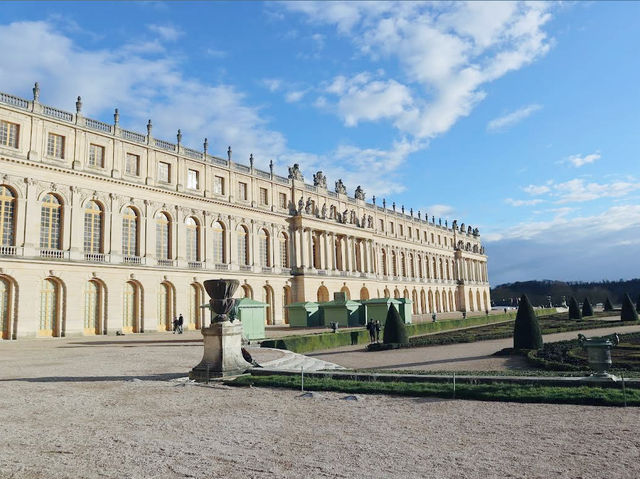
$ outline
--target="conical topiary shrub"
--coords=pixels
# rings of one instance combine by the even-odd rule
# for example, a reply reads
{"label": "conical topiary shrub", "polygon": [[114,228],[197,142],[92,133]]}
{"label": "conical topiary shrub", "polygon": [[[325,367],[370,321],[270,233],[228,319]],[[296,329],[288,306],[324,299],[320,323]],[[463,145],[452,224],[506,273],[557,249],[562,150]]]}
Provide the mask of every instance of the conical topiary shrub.
{"label": "conical topiary shrub", "polygon": [[637,299],[636,306],[636,310],[639,314],[640,312],[640,294],[639,294]]}
{"label": "conical topiary shrub", "polygon": [[621,315],[621,321],[638,321],[638,314],[628,294],[625,294],[622,304]]}
{"label": "conical topiary shrub", "polygon": [[583,304],[582,311],[582,316],[586,317],[587,316],[593,316],[593,309],[588,297],[585,297]]}
{"label": "conical topiary shrub", "polygon": [[569,300],[569,319],[578,319],[578,320],[582,318],[581,312],[577,301],[572,295]]}
{"label": "conical topiary shrub", "polygon": [[543,347],[543,342],[539,323],[527,296],[523,294],[520,301],[516,317],[514,329],[514,349],[539,349]]}
{"label": "conical topiary shrub", "polygon": [[611,311],[614,309],[609,297],[607,297],[604,304],[604,311]]}
{"label": "conical topiary shrub", "polygon": [[394,305],[391,305],[388,312],[383,333],[383,344],[408,344],[409,342],[407,332],[403,321]]}

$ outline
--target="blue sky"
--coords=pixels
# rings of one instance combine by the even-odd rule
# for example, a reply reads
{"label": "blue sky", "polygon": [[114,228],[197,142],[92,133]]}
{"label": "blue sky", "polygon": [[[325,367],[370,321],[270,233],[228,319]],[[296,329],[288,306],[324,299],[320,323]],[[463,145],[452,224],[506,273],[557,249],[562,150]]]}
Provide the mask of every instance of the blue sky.
{"label": "blue sky", "polygon": [[6,2],[0,13],[0,90],[29,98],[34,80],[41,84],[41,102],[72,111],[77,95],[82,95],[85,115],[111,122],[114,107],[119,107],[123,126],[143,133],[148,118],[153,120],[154,136],[172,140],[180,127],[185,145],[200,149],[206,136],[212,153],[222,155],[231,144],[235,161],[244,161],[252,152],[261,168],[273,160],[280,175],[294,162],[299,162],[307,180],[321,168],[332,183],[342,177],[350,192],[360,183],[367,193],[413,209],[479,227],[488,250],[491,283],[533,279],[592,280],[640,277],[640,183],[638,167],[640,148],[640,64],[636,59],[640,40],[640,2],[561,3],[353,3],[91,2]]}

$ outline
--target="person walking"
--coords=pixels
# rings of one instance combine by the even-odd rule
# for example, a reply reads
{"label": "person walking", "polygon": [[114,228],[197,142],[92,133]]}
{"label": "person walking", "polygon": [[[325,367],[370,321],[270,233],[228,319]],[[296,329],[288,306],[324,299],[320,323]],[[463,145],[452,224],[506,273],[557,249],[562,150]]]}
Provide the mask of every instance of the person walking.
{"label": "person walking", "polygon": [[178,334],[182,334],[183,332],[183,327],[184,319],[182,314],[180,314],[178,320]]}
{"label": "person walking", "polygon": [[372,319],[370,319],[366,326],[367,330],[369,331],[370,339],[370,343],[373,343],[375,340],[375,327],[374,323]]}
{"label": "person walking", "polygon": [[173,326],[173,334],[176,334],[176,332],[178,329],[178,319],[174,317],[172,322]]}
{"label": "person walking", "polygon": [[375,338],[376,342],[379,342],[380,341],[380,337],[381,325],[379,320],[376,320],[375,323],[374,327],[375,333]]}

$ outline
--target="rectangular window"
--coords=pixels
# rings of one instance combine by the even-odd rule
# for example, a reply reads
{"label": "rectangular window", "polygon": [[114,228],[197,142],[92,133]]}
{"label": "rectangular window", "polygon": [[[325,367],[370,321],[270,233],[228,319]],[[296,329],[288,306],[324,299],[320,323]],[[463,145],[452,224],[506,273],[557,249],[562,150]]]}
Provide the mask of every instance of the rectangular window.
{"label": "rectangular window", "polygon": [[409,226],[408,231],[408,236],[410,240],[412,237],[412,230]]}
{"label": "rectangular window", "polygon": [[90,144],[89,155],[89,163],[88,161],[89,166],[104,168],[104,161],[105,151],[104,147],[94,144]]}
{"label": "rectangular window", "polygon": [[433,244],[435,242],[434,239],[434,235],[435,234],[431,233],[431,243]]}
{"label": "rectangular window", "polygon": [[280,208],[285,209],[287,208],[287,195],[284,193],[279,193],[279,204]]}
{"label": "rectangular window", "polygon": [[441,237],[442,236],[438,235],[438,243],[440,246],[441,242]]}
{"label": "rectangular window", "polygon": [[384,232],[384,220],[382,219],[379,220],[379,225],[380,231]]}
{"label": "rectangular window", "polygon": [[238,187],[238,195],[239,199],[243,201],[247,201],[248,200],[248,196],[247,183],[239,182]]}
{"label": "rectangular window", "polygon": [[158,165],[158,181],[166,183],[170,183],[170,164],[165,162],[159,162]]}
{"label": "rectangular window", "polygon": [[268,205],[268,192],[266,188],[260,188],[260,204],[263,205]]}
{"label": "rectangular window", "polygon": [[393,234],[394,234],[395,230],[394,232],[394,223],[392,222],[390,222],[390,233]]}
{"label": "rectangular window", "polygon": [[0,121],[0,145],[9,146],[9,147],[18,148],[19,134],[19,126],[20,125],[5,121]]}
{"label": "rectangular window", "polygon": [[199,189],[199,171],[190,169],[188,169],[187,182],[187,186],[189,189],[193,189],[195,190]]}
{"label": "rectangular window", "polygon": [[132,153],[127,153],[126,159],[125,172],[130,175],[139,176],[139,167],[140,159],[139,155],[131,154]]}
{"label": "rectangular window", "polygon": [[48,138],[47,148],[47,152],[48,156],[60,159],[64,159],[64,147],[65,137],[57,134],[49,133]]}
{"label": "rectangular window", "polygon": [[404,229],[402,224],[400,225],[399,226],[399,232],[402,237],[404,234]]}
{"label": "rectangular window", "polygon": [[224,195],[224,178],[219,176],[215,176],[214,179],[214,193],[218,195]]}

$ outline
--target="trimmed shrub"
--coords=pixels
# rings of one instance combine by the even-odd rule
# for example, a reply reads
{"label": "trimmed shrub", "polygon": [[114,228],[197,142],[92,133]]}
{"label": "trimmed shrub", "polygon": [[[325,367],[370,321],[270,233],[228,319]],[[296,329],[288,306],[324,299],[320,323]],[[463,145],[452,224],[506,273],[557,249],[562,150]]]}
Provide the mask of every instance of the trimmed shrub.
{"label": "trimmed shrub", "polygon": [[604,304],[604,311],[613,311],[613,306],[609,298],[610,297],[607,297]]}
{"label": "trimmed shrub", "polygon": [[636,306],[636,312],[640,313],[640,294],[639,294],[637,299]]}
{"label": "trimmed shrub", "polygon": [[621,315],[621,321],[638,321],[638,314],[628,294],[625,294],[622,304]]}
{"label": "trimmed shrub", "polygon": [[539,323],[527,296],[523,294],[521,299],[516,317],[514,329],[514,349],[539,349],[543,346],[543,342]]}
{"label": "trimmed shrub", "polygon": [[405,325],[399,313],[395,307],[395,305],[391,305],[388,312],[384,328],[383,337],[383,344],[408,344],[409,341]]}
{"label": "trimmed shrub", "polygon": [[569,319],[575,319],[579,320],[583,317],[582,316],[578,303],[575,297],[571,296],[569,299]]}
{"label": "trimmed shrub", "polygon": [[585,297],[583,304],[582,311],[582,316],[593,316],[593,309],[588,297]]}

